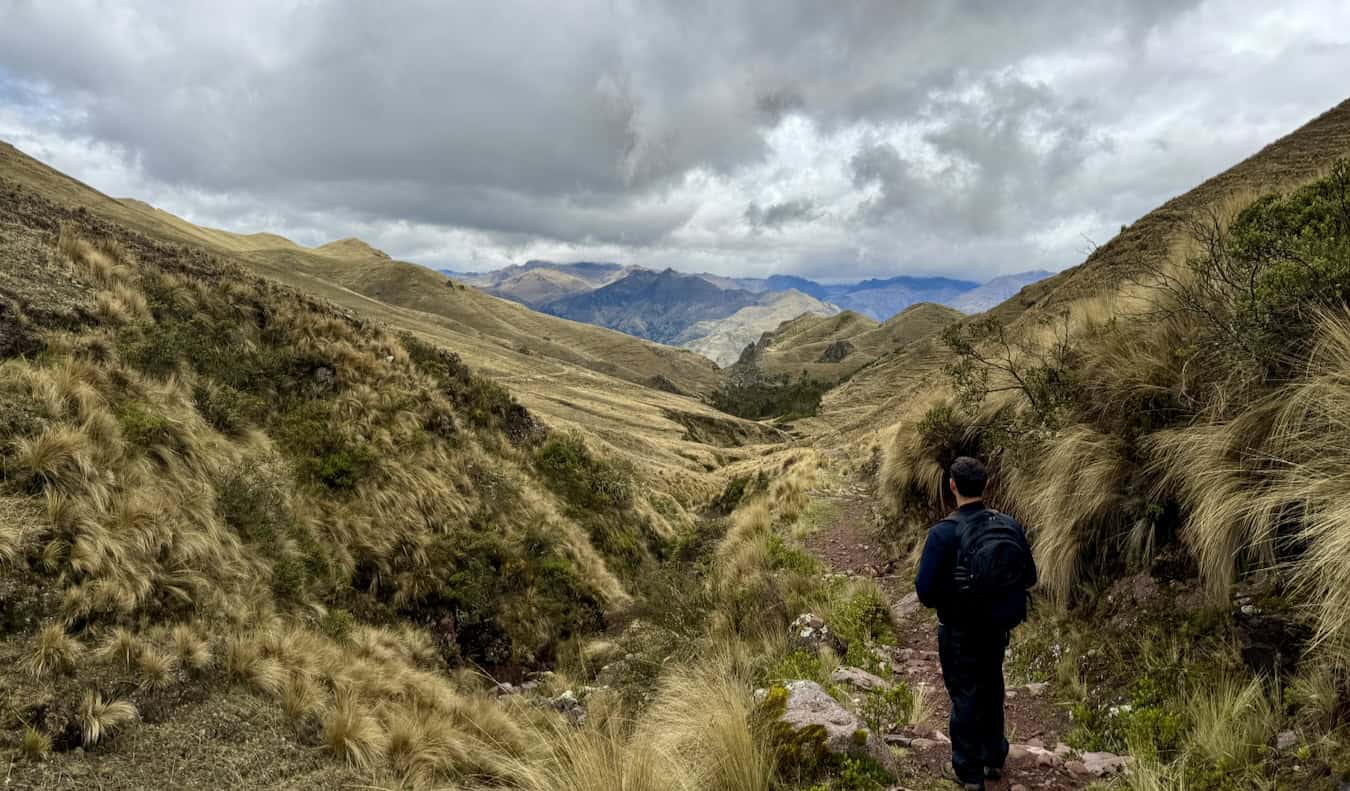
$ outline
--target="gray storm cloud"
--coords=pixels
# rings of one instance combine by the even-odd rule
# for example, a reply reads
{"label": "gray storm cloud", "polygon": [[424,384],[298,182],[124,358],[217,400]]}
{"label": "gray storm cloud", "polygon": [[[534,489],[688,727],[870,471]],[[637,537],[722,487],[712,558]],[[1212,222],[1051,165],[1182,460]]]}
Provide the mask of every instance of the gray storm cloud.
{"label": "gray storm cloud", "polygon": [[1279,36],[1265,33],[1265,6],[1231,0],[1045,2],[721,2],[431,3],[304,2],[64,3],[0,0],[0,136],[109,192],[134,194],[200,222],[249,231],[266,227],[312,243],[358,232],[394,253],[432,265],[498,265],[526,255],[592,257],[748,274],[784,271],[855,276],[943,272],[975,277],[1074,264],[1083,235],[1102,235],[1344,98],[1331,76],[1350,68],[1350,20],[1342,3],[1314,0],[1285,4]]}

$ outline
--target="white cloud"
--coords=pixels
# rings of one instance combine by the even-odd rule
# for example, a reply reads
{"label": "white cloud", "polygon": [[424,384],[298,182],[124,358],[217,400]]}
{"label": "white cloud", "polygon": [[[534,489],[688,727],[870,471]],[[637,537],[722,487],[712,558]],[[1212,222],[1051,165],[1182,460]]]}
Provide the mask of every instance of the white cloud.
{"label": "white cloud", "polygon": [[1350,6],[1336,0],[1302,0],[1277,7],[1238,0],[990,4],[939,0],[905,5],[876,0],[848,4],[723,2],[435,3],[374,4],[350,0],[160,4],[0,0],[0,137],[109,193],[139,197],[197,222],[240,231],[273,230],[310,244],[356,234],[402,258],[450,268],[489,268],[531,257],[603,259],[733,274],[798,273],[832,279],[914,273],[983,277],[1032,268],[1059,269],[1081,260],[1084,235],[1102,242],[1119,227],[1345,98],[1337,77],[1350,69]]}

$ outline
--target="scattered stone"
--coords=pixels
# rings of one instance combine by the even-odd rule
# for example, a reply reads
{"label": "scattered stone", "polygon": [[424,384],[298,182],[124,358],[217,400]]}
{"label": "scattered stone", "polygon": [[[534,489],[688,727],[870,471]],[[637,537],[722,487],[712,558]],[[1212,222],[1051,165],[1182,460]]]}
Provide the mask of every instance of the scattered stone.
{"label": "scattered stone", "polygon": [[838,684],[846,684],[855,688],[867,691],[879,691],[888,689],[891,685],[883,679],[865,670],[849,666],[840,666],[832,672],[830,678],[831,682]]}
{"label": "scattered stone", "polygon": [[910,592],[892,605],[891,612],[893,619],[899,621],[907,618],[919,610],[921,606],[916,593]]}
{"label": "scattered stone", "polygon": [[1070,775],[1080,778],[1085,778],[1090,776],[1086,766],[1082,761],[1072,760],[1074,761],[1066,761],[1064,768],[1068,771]]}
{"label": "scattered stone", "polygon": [[1276,747],[1279,752],[1287,752],[1293,749],[1298,745],[1299,741],[1298,735],[1293,730],[1286,730],[1278,734],[1276,738]]}
{"label": "scattered stone", "polygon": [[1014,784],[1010,787],[1009,791],[1029,791],[1026,785],[1018,784]]}
{"label": "scattered stone", "polygon": [[1046,749],[1046,746],[1042,738],[1036,737],[1027,740],[1025,744],[1028,748]]}
{"label": "scattered stone", "polygon": [[1071,747],[1065,743],[1061,742],[1057,743],[1053,751],[1055,754],[1065,758],[1073,752]]}
{"label": "scattered stone", "polygon": [[908,748],[912,746],[913,738],[899,733],[889,733],[883,735],[883,741],[889,745]]}
{"label": "scattered stone", "polygon": [[569,689],[549,701],[550,705],[562,714],[565,720],[574,725],[583,724],[586,718],[586,710],[581,704],[574,691]]}
{"label": "scattered stone", "polygon": [[1005,698],[1010,699],[1016,699],[1018,692],[1014,689],[1010,689],[1005,691]]}
{"label": "scattered stone", "polygon": [[940,662],[940,655],[938,651],[927,650],[919,651],[919,658],[928,662]]}
{"label": "scattered stone", "polygon": [[1026,690],[1031,697],[1040,697],[1047,689],[1049,685],[1045,682],[1032,682],[1025,685]]}
{"label": "scattered stone", "polygon": [[917,738],[910,741],[910,749],[917,751],[925,751],[937,748],[941,743],[933,739],[921,738]]}
{"label": "scattered stone", "polygon": [[502,682],[495,685],[493,689],[493,694],[498,697],[516,694],[518,690],[509,682]]}
{"label": "scattered stone", "polygon": [[834,754],[865,754],[887,767],[893,767],[894,762],[889,750],[881,739],[869,729],[862,719],[846,709],[829,695],[819,684],[811,681],[799,680],[786,683],[787,699],[779,720],[797,732],[810,728],[820,730],[823,735],[821,745],[827,751]]}
{"label": "scattered stone", "polygon": [[812,613],[804,613],[794,620],[790,627],[795,648],[811,651],[817,651],[822,646],[828,646],[839,654],[844,654],[844,646],[842,642],[830,629],[822,619]]}
{"label": "scattered stone", "polygon": [[1101,777],[1118,774],[1124,771],[1129,761],[1128,757],[1103,752],[1083,753],[1082,762],[1087,773],[1093,777]]}

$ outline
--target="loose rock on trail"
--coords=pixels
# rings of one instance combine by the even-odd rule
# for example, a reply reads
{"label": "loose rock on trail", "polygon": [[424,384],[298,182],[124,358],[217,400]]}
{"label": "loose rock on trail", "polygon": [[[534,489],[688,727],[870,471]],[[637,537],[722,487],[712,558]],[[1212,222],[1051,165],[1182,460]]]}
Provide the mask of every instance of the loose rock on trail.
{"label": "loose rock on trail", "polygon": [[[901,733],[884,735],[886,743],[905,749],[898,761],[902,783],[935,778],[951,778],[951,747],[947,734],[950,702],[942,682],[934,614],[921,606],[913,592],[912,570],[904,566],[903,559],[888,557],[875,533],[881,518],[871,498],[862,489],[852,488],[839,492],[814,492],[813,496],[833,503],[832,516],[804,540],[805,546],[835,574],[874,579],[887,594],[897,634],[897,646],[890,650],[893,676],[913,688],[923,687],[934,715],[924,726],[907,728]],[[1070,726],[1066,710],[1057,704],[1052,689],[1042,682],[1007,687],[1005,710],[1007,735],[1012,746],[1003,780],[986,782],[989,791],[1006,791],[1019,788],[1053,791],[1077,791],[1102,778],[1124,771],[1128,758],[1102,753],[1078,754],[1062,742]]]}

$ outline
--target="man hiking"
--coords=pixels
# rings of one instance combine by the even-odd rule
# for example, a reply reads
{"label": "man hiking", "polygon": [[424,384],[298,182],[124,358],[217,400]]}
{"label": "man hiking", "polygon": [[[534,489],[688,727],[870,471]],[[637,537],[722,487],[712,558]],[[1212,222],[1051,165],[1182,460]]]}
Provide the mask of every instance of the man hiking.
{"label": "man hiking", "polygon": [[981,791],[985,779],[1000,779],[1010,747],[1004,735],[1004,691],[1003,662],[1011,629],[1027,618],[1027,591],[1036,583],[1036,570],[1024,529],[1011,517],[985,507],[983,497],[988,474],[984,463],[970,457],[958,457],[950,466],[948,484],[958,509],[930,528],[914,586],[921,603],[939,612],[939,652],[945,685],[951,698],[950,734],[956,778],[967,791]]}

